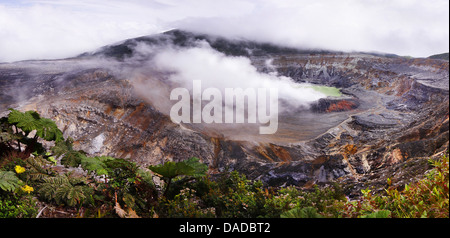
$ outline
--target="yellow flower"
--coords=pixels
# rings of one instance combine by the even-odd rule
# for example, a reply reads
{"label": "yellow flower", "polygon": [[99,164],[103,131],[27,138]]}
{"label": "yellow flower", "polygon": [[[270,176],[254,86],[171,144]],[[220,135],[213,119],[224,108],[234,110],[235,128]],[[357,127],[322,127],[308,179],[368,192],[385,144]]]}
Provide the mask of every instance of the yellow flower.
{"label": "yellow flower", "polygon": [[16,173],[20,174],[21,173],[25,172],[26,169],[18,165],[16,165],[15,168]]}
{"label": "yellow flower", "polygon": [[33,187],[31,187],[27,185],[26,185],[20,189],[24,190],[23,191],[28,193],[29,195],[29,193],[34,191]]}

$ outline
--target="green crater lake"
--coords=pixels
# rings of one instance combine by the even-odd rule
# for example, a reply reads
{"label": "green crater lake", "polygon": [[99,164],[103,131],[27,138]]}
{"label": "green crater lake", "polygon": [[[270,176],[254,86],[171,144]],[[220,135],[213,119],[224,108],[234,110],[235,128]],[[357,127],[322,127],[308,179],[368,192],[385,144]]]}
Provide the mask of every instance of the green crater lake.
{"label": "green crater lake", "polygon": [[325,94],[327,96],[338,97],[342,96],[342,94],[338,88],[325,86],[312,85],[308,86],[310,87],[316,91]]}
{"label": "green crater lake", "polygon": [[300,88],[310,88],[327,96],[335,97],[339,97],[343,95],[342,94],[338,88],[334,87],[325,86],[319,85],[315,85],[307,83],[305,83],[297,84],[299,83],[292,85],[293,87]]}

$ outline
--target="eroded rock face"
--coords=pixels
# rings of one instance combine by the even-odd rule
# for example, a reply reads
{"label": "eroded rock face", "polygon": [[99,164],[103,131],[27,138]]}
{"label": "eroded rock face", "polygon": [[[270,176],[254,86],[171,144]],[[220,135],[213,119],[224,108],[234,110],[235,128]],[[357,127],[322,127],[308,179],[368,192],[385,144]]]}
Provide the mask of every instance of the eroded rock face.
{"label": "eroded rock face", "polygon": [[[350,185],[348,193],[355,195],[359,188],[370,185],[382,187],[389,176],[396,184],[405,183],[428,169],[426,160],[448,149],[449,135],[449,62],[444,60],[391,58],[366,54],[351,54],[335,52],[312,52],[287,49],[247,42],[234,42],[176,31],[164,35],[130,40],[114,47],[108,47],[94,54],[85,54],[81,57],[65,60],[20,62],[12,64],[0,64],[0,116],[6,115],[8,106],[24,110],[35,110],[45,117],[54,119],[65,136],[75,138],[75,147],[94,155],[107,155],[129,159],[143,166],[161,163],[170,160],[180,161],[195,155],[210,166],[211,172],[232,169],[245,173],[249,178],[258,179],[275,186],[288,185],[307,186],[334,181]],[[141,42],[157,47],[161,42],[189,47],[189,43],[197,39],[206,40],[216,49],[231,55],[248,56],[260,72],[273,72],[290,77],[296,81],[338,87],[344,95],[340,100],[335,98],[321,99],[307,112],[331,124],[322,131],[317,130],[308,137],[302,136],[302,131],[286,127],[289,134],[263,140],[237,140],[205,134],[190,127],[174,124],[167,115],[155,109],[152,103],[136,94],[133,82],[127,75],[114,70],[127,63],[123,59],[133,54],[132,45]],[[286,124],[306,112],[299,111],[284,116]],[[96,58],[104,58],[106,54],[108,67],[103,67]],[[151,76],[158,79],[164,77],[156,73]],[[266,63],[269,58],[272,63],[269,69]]]}

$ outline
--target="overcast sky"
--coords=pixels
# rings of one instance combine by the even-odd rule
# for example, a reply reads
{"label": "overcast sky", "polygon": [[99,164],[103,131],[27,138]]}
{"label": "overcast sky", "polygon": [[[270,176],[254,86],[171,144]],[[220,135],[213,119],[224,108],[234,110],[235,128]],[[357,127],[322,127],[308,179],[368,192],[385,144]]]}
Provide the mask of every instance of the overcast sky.
{"label": "overcast sky", "polygon": [[231,37],[270,42],[304,48],[319,48],[348,51],[374,51],[421,57],[449,51],[449,0],[281,0],[99,0],[0,0],[0,62],[30,59],[48,59],[69,57],[129,38],[158,33],[169,29],[178,28]]}

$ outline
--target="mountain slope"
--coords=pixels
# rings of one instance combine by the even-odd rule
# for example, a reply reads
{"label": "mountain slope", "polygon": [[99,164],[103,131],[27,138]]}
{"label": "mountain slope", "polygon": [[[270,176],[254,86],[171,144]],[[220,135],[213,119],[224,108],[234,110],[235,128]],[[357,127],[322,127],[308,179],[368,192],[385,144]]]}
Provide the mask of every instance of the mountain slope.
{"label": "mountain slope", "polygon": [[438,54],[427,57],[429,58],[434,59],[438,59],[447,60],[448,62],[449,58],[449,54],[448,52],[446,53]]}

